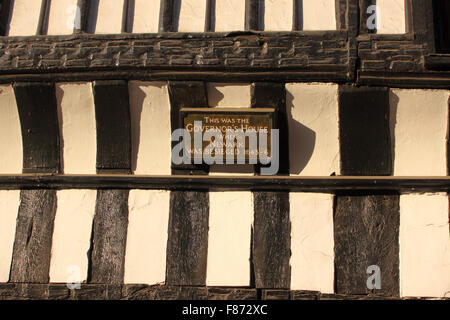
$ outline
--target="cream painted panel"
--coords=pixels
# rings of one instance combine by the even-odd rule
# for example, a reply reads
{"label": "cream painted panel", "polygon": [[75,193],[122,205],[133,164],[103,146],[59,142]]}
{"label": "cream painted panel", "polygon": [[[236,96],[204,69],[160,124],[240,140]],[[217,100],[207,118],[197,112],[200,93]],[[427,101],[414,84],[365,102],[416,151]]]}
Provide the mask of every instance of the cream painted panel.
{"label": "cream painted panel", "polygon": [[250,260],[251,230],[253,222],[253,196],[251,192],[210,192],[210,210],[209,221],[207,275],[206,284],[209,286],[250,286]]}
{"label": "cream painted panel", "polygon": [[4,283],[9,281],[10,269],[15,235],[16,223],[20,201],[20,190],[6,191],[0,190],[0,205],[1,209],[0,216],[0,283]]}
{"label": "cream painted panel", "polygon": [[336,23],[335,0],[303,0],[303,30],[336,30]]}
{"label": "cream painted panel", "polygon": [[49,16],[48,27],[48,35],[64,35],[73,33],[75,18],[77,10],[77,0],[58,0],[56,1],[51,1]]}
{"label": "cream painted panel", "polygon": [[241,0],[216,0],[215,21],[215,32],[233,31],[244,30],[245,28],[245,1]]}
{"label": "cream painted panel", "polygon": [[157,82],[147,82],[129,81],[132,140],[132,159],[134,174],[171,175],[171,136],[170,113],[170,104],[167,83]]}
{"label": "cream painted panel", "polygon": [[16,102],[13,88],[9,85],[0,85],[0,144],[2,151],[0,154],[0,173],[7,174],[18,174],[22,173],[23,160],[22,137],[20,121]]}
{"label": "cream painted panel", "polygon": [[134,20],[133,24],[132,33],[157,33],[159,24],[160,5],[161,1],[159,0],[135,0]]}
{"label": "cream painted panel", "polygon": [[12,10],[11,22],[10,23],[8,35],[11,36],[28,36],[35,35],[37,31],[37,27],[39,22],[39,18],[42,0],[15,0]]}
{"label": "cream painted panel", "polygon": [[140,190],[131,190],[129,198],[129,219],[125,261],[125,269],[124,282],[138,284],[156,284],[165,282],[166,262],[166,249],[168,234],[168,228],[170,192],[166,191]]}
{"label": "cream painted panel", "polygon": [[58,83],[56,86],[56,93],[61,140],[63,172],[67,174],[96,174],[96,131],[95,108],[91,83]]}
{"label": "cream painted panel", "polygon": [[323,293],[334,293],[334,252],[333,219],[333,195],[324,194],[290,193],[291,238],[291,290],[308,290],[319,291]]}
{"label": "cream painted panel", "polygon": [[377,23],[377,33],[384,34],[400,34],[406,32],[406,25],[405,4],[404,0],[385,0],[381,1],[377,1],[378,10],[380,10]]}
{"label": "cream painted panel", "polygon": [[214,107],[222,107],[245,108],[249,108],[251,104],[251,84],[215,83],[207,83],[207,88],[208,100],[209,106]]}
{"label": "cream painted panel", "polygon": [[314,176],[328,176],[335,172],[338,176],[340,173],[339,151],[338,104],[338,86],[334,84],[322,84],[312,83],[308,84],[294,83],[292,84],[286,84],[287,102],[287,109],[289,125],[290,165],[291,175]]}
{"label": "cream painted panel", "polygon": [[123,4],[123,0],[99,0],[98,10],[98,14],[96,24],[95,33],[106,34],[117,34],[121,33],[122,26]]}
{"label": "cream painted panel", "polygon": [[265,0],[265,4],[264,31],[291,31],[293,26],[293,0]]}
{"label": "cream painted panel", "polygon": [[96,204],[96,190],[63,190],[57,192],[57,210],[55,218],[51,253],[50,270],[50,282],[66,283],[70,277],[71,282],[83,282],[87,280],[88,264],[88,253],[90,248],[92,227]]}
{"label": "cream painted panel", "polygon": [[410,194],[400,196],[400,286],[401,296],[428,297],[450,297],[450,246],[449,223],[449,203],[447,194]]}
{"label": "cream painted panel", "polygon": [[206,8],[206,0],[181,0],[181,4],[178,25],[178,32],[205,32]]}
{"label": "cream painted panel", "polygon": [[446,90],[414,90],[392,89],[390,95],[392,130],[394,132],[395,146],[395,152],[394,175],[401,176],[415,175],[422,176],[442,176],[447,174],[446,155],[446,147],[448,100],[450,91]]}

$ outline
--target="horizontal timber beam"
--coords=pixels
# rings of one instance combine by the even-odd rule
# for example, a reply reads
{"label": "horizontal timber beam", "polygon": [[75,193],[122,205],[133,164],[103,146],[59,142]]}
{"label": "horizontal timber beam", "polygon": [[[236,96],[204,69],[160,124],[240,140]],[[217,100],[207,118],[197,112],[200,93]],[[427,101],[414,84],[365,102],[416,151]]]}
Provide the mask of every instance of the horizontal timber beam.
{"label": "horizontal timber beam", "polygon": [[238,176],[192,176],[188,175],[166,176],[146,176],[111,174],[85,175],[36,174],[22,174],[18,175],[0,175],[0,190],[33,189],[138,189],[161,190],[200,190],[223,191],[269,191],[314,192],[328,193],[343,192],[400,192],[446,192],[450,190],[450,177],[403,177],[381,176],[348,176],[312,177],[259,176],[246,177]]}

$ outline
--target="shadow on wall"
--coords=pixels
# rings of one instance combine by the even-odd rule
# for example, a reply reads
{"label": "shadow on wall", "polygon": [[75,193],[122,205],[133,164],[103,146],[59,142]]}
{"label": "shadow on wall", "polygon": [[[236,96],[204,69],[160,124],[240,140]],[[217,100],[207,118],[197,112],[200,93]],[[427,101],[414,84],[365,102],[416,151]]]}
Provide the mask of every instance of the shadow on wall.
{"label": "shadow on wall", "polygon": [[391,90],[390,89],[389,96],[389,105],[390,109],[389,116],[390,116],[389,123],[390,130],[391,150],[391,162],[392,174],[395,175],[395,137],[396,137],[395,133],[395,129],[397,121],[397,112],[399,100],[399,97]]}
{"label": "shadow on wall", "polygon": [[137,160],[139,152],[141,132],[141,119],[143,108],[144,102],[146,97],[146,93],[137,85],[133,85],[130,89],[130,107],[131,127],[132,145],[131,164],[131,168],[132,172],[135,172],[137,168]]}
{"label": "shadow on wall", "polygon": [[316,133],[293,118],[292,114],[292,110],[294,106],[294,96],[290,92],[286,91],[286,99],[289,134],[289,146],[290,174],[300,174],[308,164],[314,151],[316,142]]}
{"label": "shadow on wall", "polygon": [[219,105],[219,102],[223,100],[224,98],[224,94],[217,89],[219,87],[225,87],[230,85],[219,85],[217,84],[213,86],[208,86],[207,90],[208,94],[208,103],[210,107],[214,107]]}
{"label": "shadow on wall", "polygon": [[63,101],[64,93],[64,92],[59,86],[55,86],[55,93],[57,101],[57,113],[59,130],[60,138],[60,167],[61,173],[64,173],[64,162],[65,164],[64,157],[64,139],[63,130],[64,120],[62,114],[61,101]]}

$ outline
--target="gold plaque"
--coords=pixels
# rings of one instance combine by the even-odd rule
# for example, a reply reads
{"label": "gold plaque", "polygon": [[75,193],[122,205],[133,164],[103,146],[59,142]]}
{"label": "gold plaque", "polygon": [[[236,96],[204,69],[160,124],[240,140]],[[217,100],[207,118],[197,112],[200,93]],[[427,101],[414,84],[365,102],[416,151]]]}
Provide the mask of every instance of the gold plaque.
{"label": "gold plaque", "polygon": [[[244,108],[240,109],[234,108],[182,108],[180,111],[184,128],[190,134],[191,140],[191,148],[187,151],[192,159],[201,159],[207,147],[214,150],[211,155],[216,156],[217,151],[225,164],[227,156],[235,159],[239,159],[240,151],[244,150],[246,163],[252,158],[259,158],[263,152],[265,156],[270,157],[271,141],[271,130],[274,129],[275,119],[275,110],[272,108]],[[220,132],[222,136],[222,141],[215,141],[216,137],[205,140],[203,138],[208,131]],[[260,150],[260,132],[265,132],[267,139],[267,150]],[[202,139],[202,148],[197,150],[195,147],[194,139],[196,135]],[[238,135],[243,133],[244,137],[240,139],[235,138],[234,135]],[[257,142],[253,140],[256,136]],[[250,138],[253,133],[255,135]]]}

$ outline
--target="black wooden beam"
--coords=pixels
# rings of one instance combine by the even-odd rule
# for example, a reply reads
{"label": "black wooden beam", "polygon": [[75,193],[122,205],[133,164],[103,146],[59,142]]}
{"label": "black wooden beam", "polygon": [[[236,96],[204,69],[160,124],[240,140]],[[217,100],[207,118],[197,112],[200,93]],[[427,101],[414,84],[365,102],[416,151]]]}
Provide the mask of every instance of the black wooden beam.
{"label": "black wooden beam", "polygon": [[11,8],[12,0],[5,0],[0,3],[0,36],[5,36],[7,35],[7,31],[9,27],[11,12]]}
{"label": "black wooden beam", "polygon": [[292,30],[294,31],[298,31],[303,30],[303,0],[293,0],[293,25]]}
{"label": "black wooden beam", "polygon": [[337,30],[344,29],[346,29],[347,25],[347,6],[348,0],[335,0],[335,4],[336,26]]}
{"label": "black wooden beam", "polygon": [[[166,283],[173,285],[204,285],[206,281],[206,271],[209,221],[209,194],[207,190],[199,191],[195,189],[191,191],[172,191],[170,195],[170,207],[166,271]],[[180,109],[184,107],[208,107],[208,101],[205,83],[200,81],[191,82],[169,82],[169,93],[171,105],[171,125],[172,131],[184,127],[180,114]],[[207,175],[210,167],[203,165],[183,165],[179,166],[172,166],[172,175],[188,174]]]}
{"label": "black wooden beam", "polygon": [[16,83],[13,85],[18,108],[21,125],[23,145],[23,173],[58,173],[60,169],[59,131],[55,91],[53,83]]}
{"label": "black wooden beam", "polygon": [[[88,282],[93,283],[123,284],[126,241],[128,222],[128,202],[129,190],[109,188],[97,191],[96,212],[94,217],[90,259],[89,263]],[[116,174],[120,173],[125,174],[131,173],[131,129],[129,103],[128,88],[127,81],[97,81],[93,83],[97,130],[97,173],[103,173]]]}
{"label": "black wooden beam", "polygon": [[[20,196],[20,203],[17,221],[10,276],[10,282],[48,283],[49,277],[50,258],[55,214],[56,214],[56,190],[46,189],[38,190],[22,190]],[[23,149],[23,172],[42,173],[49,172],[58,174],[60,166],[59,134],[55,93],[53,84],[41,83],[16,83],[13,88],[17,102],[22,131]]]}
{"label": "black wooden beam", "polygon": [[88,25],[90,9],[90,1],[86,0],[78,0],[77,3],[77,10],[78,10],[76,18],[77,20],[74,25],[74,33],[78,33],[87,32],[88,30]]}
{"label": "black wooden beam", "polygon": [[131,131],[129,101],[128,86],[126,81],[119,80],[115,81],[95,81],[93,85],[97,131],[97,169],[98,173],[115,171],[114,172],[130,173],[131,163]]}
{"label": "black wooden beam", "polygon": [[172,32],[176,31],[175,28],[175,0],[161,0],[160,8],[159,27],[159,32]]}
{"label": "black wooden beam", "polygon": [[42,0],[38,23],[36,34],[37,35],[44,35],[47,33],[48,21],[51,0]]}
{"label": "black wooden beam", "polygon": [[[289,192],[254,192],[254,224],[252,242],[252,263],[256,288],[264,288],[285,289],[290,287],[290,243]],[[286,107],[286,93],[284,84],[274,83],[253,83],[251,93],[251,106],[261,108],[275,108],[278,121],[276,128],[280,129],[279,153],[280,165],[279,174],[289,175],[289,153],[288,130]],[[258,168],[256,174],[260,174]]]}
{"label": "black wooden beam", "polygon": [[134,4],[135,6],[134,0],[124,0],[123,6],[122,19],[122,27],[121,32],[123,33],[127,33],[131,32],[131,24],[133,19],[134,11]]}
{"label": "black wooden beam", "polygon": [[260,24],[262,17],[261,18],[262,11],[261,5],[261,0],[245,0],[245,30],[254,30],[256,31],[261,30],[261,22]]}
{"label": "black wooden beam", "polygon": [[[360,192],[356,195],[351,193],[337,193],[335,201],[334,231],[335,245],[335,292],[339,294],[365,294],[373,292],[390,296],[399,295],[399,197],[398,193],[379,190],[378,194]],[[363,88],[341,86],[339,92],[339,116],[340,132],[341,172],[345,175],[391,175],[393,170],[390,130],[390,119],[389,88]],[[380,268],[382,281],[381,289],[368,288],[367,280],[370,275],[367,271],[369,267],[374,265]]]}
{"label": "black wooden beam", "polygon": [[0,175],[0,190],[35,189],[134,189],[192,191],[196,190],[213,191],[280,191],[334,193],[341,191],[358,193],[365,192],[377,193],[386,191],[393,192],[446,192],[450,190],[450,177],[411,177],[367,176],[302,177],[262,176],[247,177],[239,176],[216,176],[194,175],[150,176],[121,175],[117,174],[82,175],[27,174],[21,175]]}
{"label": "black wooden beam", "polygon": [[389,89],[385,88],[340,86],[339,91],[340,155],[341,153],[341,171],[342,175],[391,175],[393,166],[391,151],[391,144],[389,114],[390,107],[389,102]]}
{"label": "black wooden beam", "polygon": [[214,0],[205,0],[207,1],[206,5],[205,24],[205,32],[213,32],[215,29],[215,11],[216,1]]}

